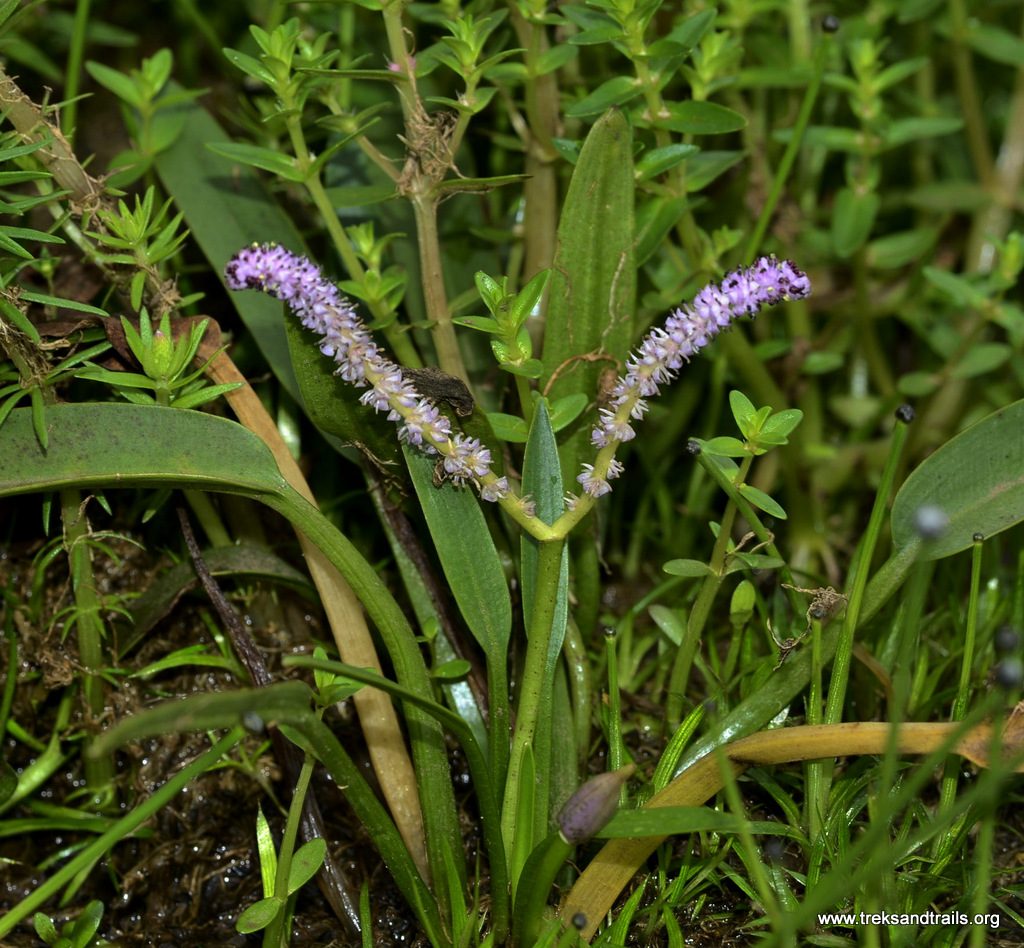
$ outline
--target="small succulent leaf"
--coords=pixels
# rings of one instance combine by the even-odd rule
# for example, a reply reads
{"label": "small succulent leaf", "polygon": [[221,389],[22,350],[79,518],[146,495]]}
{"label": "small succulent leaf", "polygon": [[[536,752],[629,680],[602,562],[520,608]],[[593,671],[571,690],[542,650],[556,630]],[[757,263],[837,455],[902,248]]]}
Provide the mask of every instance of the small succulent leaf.
{"label": "small succulent leaf", "polygon": [[324,862],[327,852],[327,843],[322,837],[316,837],[307,842],[294,852],[289,870],[287,885],[287,895],[291,895],[296,892],[311,879],[315,876]]}
{"label": "small succulent leaf", "polygon": [[740,492],[744,498],[754,506],[774,517],[781,520],[787,519],[787,515],[784,509],[768,495],[762,491],[749,485],[745,484],[740,487]]}
{"label": "small succulent leaf", "polygon": [[503,413],[493,412],[495,413],[487,413],[487,418],[496,436],[502,440],[511,443],[525,443],[529,433],[529,428],[525,420],[519,416]]}
{"label": "small succulent leaf", "polygon": [[432,670],[432,677],[436,680],[444,682],[452,682],[461,680],[465,678],[471,669],[471,665],[467,660],[461,659],[452,659],[434,667]]}
{"label": "small succulent leaf", "polygon": [[837,255],[844,259],[849,257],[864,245],[870,235],[880,204],[879,196],[874,192],[860,193],[847,186],[838,192],[833,210],[832,221],[832,236],[834,248]]}
{"label": "small succulent leaf", "polygon": [[757,410],[748,397],[738,390],[732,390],[729,394],[730,407],[737,425],[744,437],[749,439],[754,432],[755,421]]}
{"label": "small succulent leaf", "polygon": [[671,575],[691,578],[695,578],[713,575],[713,571],[709,565],[701,561],[692,559],[676,559],[666,562],[663,566],[663,571]]}
{"label": "small succulent leaf", "polygon": [[275,897],[269,897],[260,900],[253,904],[243,911],[236,922],[236,931],[242,934],[249,934],[265,929],[277,916],[283,910],[285,903],[283,899]]}

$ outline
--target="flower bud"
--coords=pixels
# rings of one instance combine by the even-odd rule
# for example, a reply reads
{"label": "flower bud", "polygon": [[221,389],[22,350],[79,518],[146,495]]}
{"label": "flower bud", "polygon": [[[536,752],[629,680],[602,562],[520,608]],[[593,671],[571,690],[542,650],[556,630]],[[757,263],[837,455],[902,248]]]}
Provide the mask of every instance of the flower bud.
{"label": "flower bud", "polygon": [[556,819],[561,835],[566,842],[575,845],[586,841],[602,829],[614,814],[618,806],[620,791],[635,771],[635,765],[631,764],[617,770],[603,773],[589,779],[569,798],[560,811]]}
{"label": "flower bud", "polygon": [[160,380],[165,380],[170,377],[174,356],[174,344],[171,338],[161,328],[153,331],[151,357],[151,364],[153,377]]}

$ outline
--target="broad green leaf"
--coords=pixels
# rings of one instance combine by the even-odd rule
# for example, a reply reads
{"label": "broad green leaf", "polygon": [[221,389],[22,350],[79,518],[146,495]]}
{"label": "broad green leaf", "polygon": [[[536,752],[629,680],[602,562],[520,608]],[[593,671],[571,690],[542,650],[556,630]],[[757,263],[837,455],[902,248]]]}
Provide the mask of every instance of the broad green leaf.
{"label": "broad green leaf", "polygon": [[493,334],[500,332],[501,328],[497,321],[491,317],[485,316],[474,316],[455,317],[452,321],[457,325],[483,332]]}
{"label": "broad green leaf", "polygon": [[317,874],[327,854],[327,844],[323,838],[317,837],[310,840],[293,853],[289,871],[287,885],[287,895],[291,895],[297,891]]}
{"label": "broad green leaf", "polygon": [[468,488],[457,488],[448,481],[437,488],[432,481],[436,460],[414,449],[403,447],[405,459],[446,579],[466,624],[486,655],[488,664],[499,663],[503,668],[507,663],[507,652],[512,620],[511,602],[501,562],[475,492]]}
{"label": "broad green leaf", "polygon": [[276,493],[288,489],[267,446],[241,425],[212,415],[160,407],[113,403],[48,405],[46,415],[49,445],[45,452],[35,438],[30,408],[14,409],[0,432],[0,496],[73,487],[86,489],[121,484],[125,486],[170,486],[259,495]]}
{"label": "broad green leaf", "polygon": [[274,81],[274,74],[258,59],[230,48],[223,48],[224,57],[239,69],[248,75],[268,85],[272,85]]}
{"label": "broad green leaf", "polygon": [[[223,268],[230,257],[241,248],[256,241],[276,242],[297,252],[305,252],[302,238],[290,220],[267,193],[255,172],[208,150],[206,146],[211,143],[223,144],[231,141],[216,121],[200,106],[190,102],[184,109],[187,121],[181,134],[172,147],[156,156],[156,168],[164,185],[185,217],[188,227],[210,264],[223,279]],[[299,401],[300,393],[288,353],[282,304],[267,295],[255,292],[229,293],[238,312],[276,376],[292,397]]]}
{"label": "broad green leaf", "polygon": [[869,237],[880,203],[878,195],[874,192],[859,194],[851,188],[845,187],[838,192],[832,214],[832,236],[835,252],[841,258],[847,258],[859,249]]}
{"label": "broad green leaf", "polygon": [[569,37],[568,42],[574,46],[587,45],[595,45],[615,42],[623,37],[622,28],[616,24],[607,24],[584,30]]}
{"label": "broad green leaf", "polygon": [[685,634],[685,622],[679,612],[659,604],[649,606],[648,612],[653,621],[675,647],[680,647]]}
{"label": "broad green leaf", "polygon": [[801,369],[801,373],[809,375],[825,374],[837,370],[844,364],[845,358],[841,352],[827,351],[810,352],[804,360]]}
{"label": "broad green leaf", "polygon": [[930,62],[928,57],[921,56],[901,61],[888,67],[879,73],[875,81],[875,86],[880,90],[888,88],[904,80],[920,70]]}
{"label": "broad green leaf", "polygon": [[[543,377],[547,382],[558,369],[558,376],[549,390],[552,401],[581,392],[589,401],[595,397],[600,374],[609,363],[584,359],[602,352],[621,362],[627,356],[632,340],[636,295],[636,265],[634,257],[632,137],[628,121],[621,112],[611,111],[596,122],[588,135],[575,167],[559,223],[557,248],[549,286],[543,357]],[[562,447],[563,478],[568,483],[577,475],[582,458],[590,451],[588,426],[580,423]]]}
{"label": "broad green leaf", "polygon": [[393,199],[397,193],[393,184],[375,184],[338,186],[325,189],[328,198],[334,208],[345,209],[368,206]]}
{"label": "broad green leaf", "polygon": [[[830,150],[857,153],[863,151],[864,143],[864,135],[860,130],[841,126],[810,126],[806,131],[804,137],[805,145],[823,147]],[[788,142],[792,135],[792,129],[783,129],[775,133],[772,137],[781,142]]]}
{"label": "broad green leaf", "polygon": [[93,79],[128,105],[137,108],[141,107],[142,103],[139,93],[132,79],[117,70],[105,65],[91,61],[85,64],[86,70]]}
{"label": "broad green leaf", "polygon": [[765,570],[778,569],[785,565],[783,559],[766,555],[738,552],[730,555],[728,564],[725,569],[724,574],[729,575],[736,572],[747,570]]}
{"label": "broad green leaf", "polygon": [[[1022,399],[995,412],[957,435],[933,453],[912,472],[898,492],[893,505],[891,521],[894,545],[898,550],[920,548],[919,555],[931,560],[945,557],[971,547],[975,533],[987,538],[1020,523],[1024,518],[1024,404]],[[917,511],[926,506],[936,506],[949,517],[948,527],[939,538],[923,543],[915,527]]]}
{"label": "broad green leaf", "polygon": [[720,134],[737,131],[746,127],[747,121],[743,115],[731,109],[710,102],[690,100],[684,102],[667,104],[668,117],[659,116],[652,122],[655,126],[680,133],[697,135]]}
{"label": "broad green leaf", "polygon": [[648,49],[649,55],[653,57],[659,57],[673,54],[677,52],[685,53],[690,51],[701,39],[714,22],[717,12],[716,8],[712,7],[703,10],[683,20],[665,36],[653,43]]}

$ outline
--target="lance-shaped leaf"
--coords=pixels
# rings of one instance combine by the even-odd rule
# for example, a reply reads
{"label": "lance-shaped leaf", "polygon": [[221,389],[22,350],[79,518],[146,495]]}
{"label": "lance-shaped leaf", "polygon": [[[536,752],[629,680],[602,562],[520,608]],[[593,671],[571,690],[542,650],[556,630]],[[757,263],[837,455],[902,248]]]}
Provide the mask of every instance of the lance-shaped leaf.
{"label": "lance-shaped leaf", "polygon": [[[624,114],[614,109],[597,121],[589,133],[575,167],[559,224],[555,261],[549,286],[543,357],[543,378],[548,381],[557,372],[557,379],[546,394],[555,399],[581,392],[588,400],[595,399],[601,373],[626,357],[632,340],[636,292],[636,267],[634,255],[634,182],[631,129]],[[592,414],[586,411],[561,449],[563,480],[573,484],[581,460],[590,454],[589,430]]]}

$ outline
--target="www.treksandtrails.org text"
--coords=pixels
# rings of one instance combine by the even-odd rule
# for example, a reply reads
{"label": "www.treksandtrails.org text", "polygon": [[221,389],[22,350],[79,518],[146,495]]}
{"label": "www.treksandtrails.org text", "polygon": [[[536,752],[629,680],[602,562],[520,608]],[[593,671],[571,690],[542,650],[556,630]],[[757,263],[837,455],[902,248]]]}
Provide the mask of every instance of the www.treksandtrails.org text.
{"label": "www.treksandtrails.org text", "polygon": [[886,912],[830,913],[819,914],[816,919],[821,927],[852,927],[866,925],[945,925],[958,927],[970,924],[984,925],[994,930],[999,928],[999,913],[970,915],[962,912],[948,912],[944,913],[930,911],[919,913],[890,913]]}

